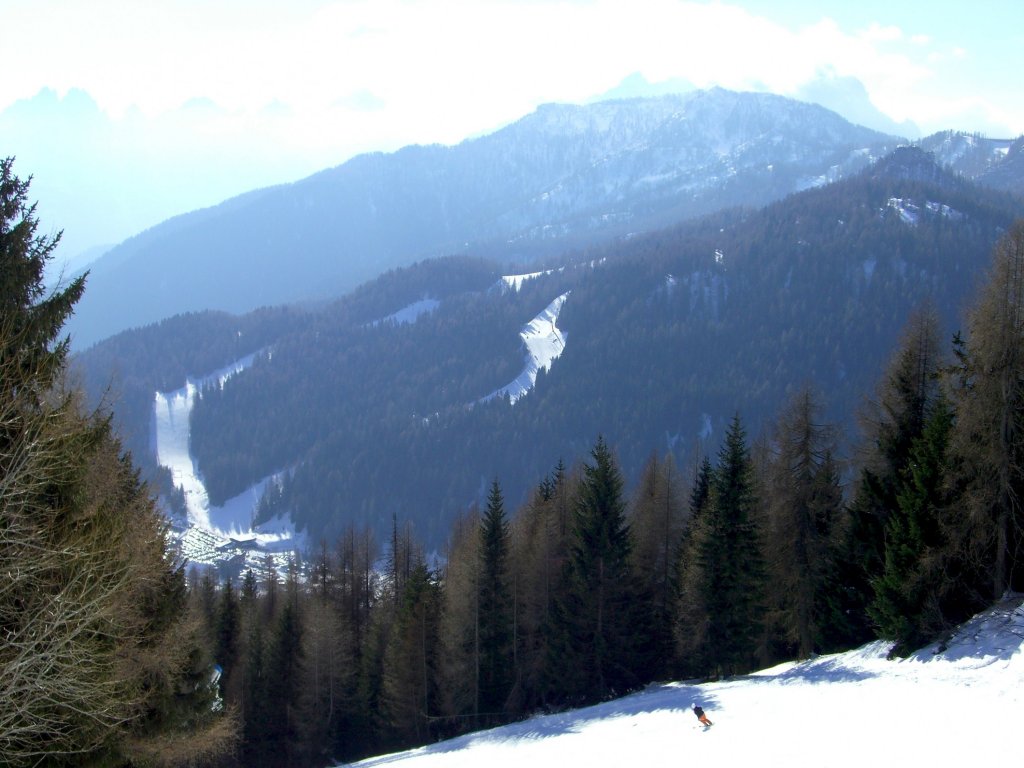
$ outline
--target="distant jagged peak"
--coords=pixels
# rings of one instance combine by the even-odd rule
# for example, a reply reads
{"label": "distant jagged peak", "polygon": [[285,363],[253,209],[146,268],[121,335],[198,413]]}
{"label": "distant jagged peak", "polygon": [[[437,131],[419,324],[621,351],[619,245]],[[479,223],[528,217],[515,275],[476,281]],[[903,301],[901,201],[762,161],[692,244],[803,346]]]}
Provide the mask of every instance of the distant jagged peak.
{"label": "distant jagged peak", "polygon": [[671,120],[696,119],[710,123],[735,122],[738,116],[759,116],[760,120],[805,124],[809,120],[816,124],[857,131],[866,138],[870,135],[880,137],[885,134],[849,122],[846,118],[822,106],[780,95],[761,91],[734,91],[716,85],[705,89],[595,101],[585,104],[546,103],[509,127],[516,131],[527,132],[535,131],[545,136],[579,136],[621,131],[625,128],[638,132],[653,130]]}
{"label": "distant jagged peak", "polygon": [[629,123],[650,128],[682,110],[694,94],[664,94],[666,95],[612,99],[583,105],[559,103],[548,103],[540,105],[533,113],[523,118],[514,125],[520,128],[537,130],[546,135],[576,135],[609,131],[613,126]]}
{"label": "distant jagged peak", "polygon": [[861,125],[889,135],[902,136],[913,139],[921,137],[921,131],[913,121],[905,120],[898,122],[880,110],[871,100],[870,95],[862,81],[854,77],[841,75],[832,68],[825,68],[818,71],[815,78],[802,84],[795,92],[795,97],[801,100],[816,104],[835,112],[856,125]]}
{"label": "distant jagged peak", "polygon": [[588,100],[588,104],[602,101],[665,96],[687,93],[696,90],[696,86],[690,81],[680,78],[675,78],[654,82],[650,81],[640,72],[634,72],[626,77],[617,85],[611,89]]}

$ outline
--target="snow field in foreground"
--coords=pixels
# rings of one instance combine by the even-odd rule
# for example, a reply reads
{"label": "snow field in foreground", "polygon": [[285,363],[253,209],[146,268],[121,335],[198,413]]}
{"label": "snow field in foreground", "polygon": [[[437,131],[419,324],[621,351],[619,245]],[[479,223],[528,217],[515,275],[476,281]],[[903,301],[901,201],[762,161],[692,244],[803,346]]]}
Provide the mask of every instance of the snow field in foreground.
{"label": "snow field in foreground", "polygon": [[[905,660],[886,660],[889,645],[880,641],[849,652],[778,667],[728,681],[695,685],[676,683],[655,686],[625,698],[574,711],[540,717],[399,754],[373,758],[354,764],[362,768],[397,766],[404,768],[535,768],[654,768],[667,767],[848,768],[867,766],[999,766],[1020,764],[1020,727],[1024,715],[1024,609],[1016,599],[966,624],[942,654],[930,647]],[[689,709],[696,700],[716,725],[705,731]]]}

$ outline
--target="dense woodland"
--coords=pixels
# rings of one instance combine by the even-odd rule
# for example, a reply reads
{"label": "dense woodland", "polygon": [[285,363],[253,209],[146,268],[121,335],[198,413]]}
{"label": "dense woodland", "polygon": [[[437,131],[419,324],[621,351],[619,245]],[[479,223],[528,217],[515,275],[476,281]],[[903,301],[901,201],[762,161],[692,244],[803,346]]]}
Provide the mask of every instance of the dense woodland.
{"label": "dense woodland", "polygon": [[[271,497],[266,513],[287,512],[315,538],[334,539],[350,525],[371,525],[382,540],[392,515],[412,521],[429,552],[441,549],[455,516],[473,500],[483,501],[490,480],[498,473],[513,505],[527,501],[532,485],[561,458],[586,454],[598,428],[613,446],[627,482],[636,483],[649,453],[671,451],[682,466],[715,449],[738,408],[754,434],[760,434],[794,392],[808,385],[823,392],[826,414],[848,440],[855,437],[855,415],[913,307],[932,300],[946,335],[958,329],[996,241],[1021,211],[1019,200],[983,190],[942,171],[925,154],[908,149],[859,177],[806,192],[757,212],[731,211],[707,220],[566,256],[565,267],[525,283],[519,292],[500,294],[491,289],[498,270],[477,266],[467,290],[435,294],[466,266],[462,260],[443,261],[389,276],[405,282],[386,302],[365,302],[379,313],[354,315],[347,300],[312,317],[308,327],[280,339],[269,355],[222,387],[207,390],[193,412],[193,448],[215,504],[271,474],[287,470],[282,492]],[[571,290],[558,321],[568,340],[563,354],[530,394],[515,404],[476,401],[515,378],[524,364],[519,329],[558,296]],[[367,325],[426,294],[444,299],[435,311],[410,325]],[[888,200],[915,200],[922,212],[916,225],[908,224]],[[949,205],[955,217],[928,212],[926,200]],[[372,291],[383,291],[390,280],[380,280]]]}

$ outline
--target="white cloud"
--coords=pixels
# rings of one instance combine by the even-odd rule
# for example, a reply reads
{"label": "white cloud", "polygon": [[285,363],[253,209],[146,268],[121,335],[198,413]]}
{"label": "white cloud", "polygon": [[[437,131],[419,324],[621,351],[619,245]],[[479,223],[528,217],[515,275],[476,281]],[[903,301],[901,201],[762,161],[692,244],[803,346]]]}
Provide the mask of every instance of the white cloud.
{"label": "white cloud", "polygon": [[[933,29],[878,22],[857,28],[844,27],[821,12],[820,20],[799,27],[771,20],[771,6],[671,0],[533,0],[217,0],[149,0],[132,4],[117,0],[4,0],[5,58],[19,63],[0,78],[0,110],[49,86],[62,95],[77,86],[91,94],[135,162],[144,163],[143,150],[149,147],[166,164],[178,156],[213,158],[210,167],[251,180],[253,167],[264,168],[262,183],[270,183],[269,165],[282,182],[364,151],[395,149],[407,143],[453,143],[512,121],[546,101],[584,101],[613,87],[637,71],[653,83],[679,77],[700,87],[759,88],[791,95],[824,72],[860,80],[878,108],[897,120],[914,119],[925,131],[951,127],[993,132],[991,120],[1024,132],[1024,118],[1015,81],[995,96],[983,96],[984,78],[959,85],[955,80],[971,43],[922,33]],[[206,109],[179,109],[197,98],[209,100]]]}
{"label": "white cloud", "polygon": [[[862,80],[881,109],[901,109],[901,117],[914,117],[916,86],[929,78],[937,59],[928,34],[906,34],[899,26],[876,22],[859,31],[844,29],[828,18],[801,28],[787,27],[733,4],[649,0],[641,4],[619,0],[520,2],[513,0],[353,0],[291,3],[182,0],[63,2],[59,0],[19,1],[5,22],[11,59],[27,64],[0,84],[0,107],[49,85],[60,93],[81,86],[110,114],[120,116],[134,105],[151,117],[170,110],[197,96],[206,96],[228,111],[252,115],[273,101],[287,106],[304,126],[323,120],[325,132],[335,126],[333,115],[346,109],[363,115],[332,141],[362,143],[381,123],[363,120],[367,111],[379,112],[404,128],[385,129],[384,141],[452,141],[510,120],[546,100],[580,101],[608,89],[634,71],[656,81],[679,76],[700,86],[763,87],[790,94],[824,68]],[[960,47],[947,55],[966,56]]]}
{"label": "white cloud", "polygon": [[884,26],[874,22],[860,35],[865,39],[874,42],[895,42],[903,39],[903,32],[899,27],[891,25]]}

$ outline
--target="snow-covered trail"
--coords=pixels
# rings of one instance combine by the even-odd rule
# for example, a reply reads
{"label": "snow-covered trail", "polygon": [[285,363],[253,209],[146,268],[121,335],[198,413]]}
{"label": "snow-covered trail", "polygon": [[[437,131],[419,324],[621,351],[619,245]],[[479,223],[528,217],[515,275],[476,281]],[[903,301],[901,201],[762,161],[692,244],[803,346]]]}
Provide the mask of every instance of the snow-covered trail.
{"label": "snow-covered trail", "polygon": [[[928,648],[909,660],[886,660],[889,645],[878,642],[850,652],[778,667],[724,682],[693,685],[674,683],[656,686],[626,698],[575,711],[541,717],[400,754],[369,759],[355,764],[361,768],[396,766],[403,768],[514,768],[546,766],[600,768],[722,767],[793,768],[862,768],[866,766],[1000,766],[1020,763],[1019,729],[1024,713],[1024,611],[1017,602],[965,628],[944,654]],[[695,700],[705,708],[714,726],[704,731],[689,708]]]}
{"label": "snow-covered trail", "polygon": [[215,382],[222,387],[230,377],[243,371],[252,364],[255,355],[250,355],[207,376],[198,379],[188,378],[183,388],[168,392],[156,392],[154,399],[154,441],[158,464],[170,469],[175,484],[184,490],[189,523],[205,530],[217,530],[210,518],[210,503],[208,494],[190,450],[190,418],[196,399],[201,388]]}
{"label": "snow-covered trail", "polygon": [[529,392],[535,384],[539,371],[549,369],[554,360],[561,355],[565,347],[566,336],[557,325],[558,316],[570,292],[566,292],[555,299],[539,314],[522,328],[520,335],[526,348],[526,357],[524,369],[515,380],[482,398],[482,402],[506,395],[512,404]]}
{"label": "snow-covered trail", "polygon": [[[190,448],[190,416],[200,389],[211,384],[223,387],[228,379],[251,366],[255,357],[255,353],[204,377],[187,379],[184,387],[168,392],[156,392],[154,398],[154,445],[158,463],[170,470],[174,483],[184,491],[189,526],[208,533],[221,540],[252,541],[267,549],[288,550],[295,548],[295,532],[289,521],[274,521],[257,531],[252,528],[253,512],[270,478],[265,478],[249,489],[219,506],[211,505],[206,487]],[[193,561],[204,562],[210,559],[203,553],[193,551],[188,553]]]}

